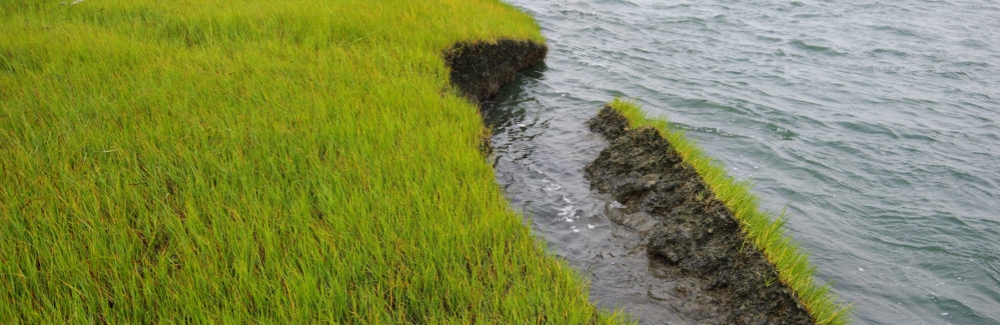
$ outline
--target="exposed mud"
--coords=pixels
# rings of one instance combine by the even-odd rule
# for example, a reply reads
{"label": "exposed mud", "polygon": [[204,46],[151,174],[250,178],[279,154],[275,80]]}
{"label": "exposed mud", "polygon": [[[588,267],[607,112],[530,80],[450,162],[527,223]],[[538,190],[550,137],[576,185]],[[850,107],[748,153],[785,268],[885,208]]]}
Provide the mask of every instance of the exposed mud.
{"label": "exposed mud", "polygon": [[[495,42],[461,42],[445,50],[443,54],[446,64],[450,69],[450,82],[460,90],[462,96],[477,104],[496,95],[502,86],[514,80],[518,71],[542,62],[547,54],[548,49],[546,45],[524,40],[501,39]],[[479,148],[480,152],[487,156],[491,154],[493,149],[488,130],[484,130]]]}
{"label": "exposed mud", "polygon": [[474,102],[480,102],[494,96],[504,84],[514,80],[517,71],[542,62],[547,54],[548,48],[544,45],[530,41],[505,39],[494,42],[467,42],[459,43],[444,51],[444,57],[447,65],[451,68],[450,75],[451,83],[458,87],[464,96]]}
{"label": "exposed mud", "polygon": [[660,278],[677,284],[672,291],[649,293],[650,298],[677,301],[675,309],[702,324],[812,324],[810,317],[789,288],[778,280],[776,270],[752,244],[745,244],[744,237],[734,216],[712,193],[693,169],[685,164],[670,144],[654,128],[644,127],[631,129],[624,117],[611,107],[605,107],[589,124],[592,131],[603,134],[612,144],[584,169],[593,189],[610,194],[625,207],[618,213],[608,214],[609,218],[642,234],[653,272]]}

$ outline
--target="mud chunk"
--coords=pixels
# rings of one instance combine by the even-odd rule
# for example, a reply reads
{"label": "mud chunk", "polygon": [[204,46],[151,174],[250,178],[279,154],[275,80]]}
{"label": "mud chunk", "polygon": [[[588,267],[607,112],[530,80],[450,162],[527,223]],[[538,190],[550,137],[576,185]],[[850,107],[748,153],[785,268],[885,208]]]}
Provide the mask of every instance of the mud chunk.
{"label": "mud chunk", "polygon": [[[456,44],[443,51],[444,62],[450,69],[449,77],[452,85],[466,98],[476,104],[496,95],[501,87],[514,79],[518,71],[542,62],[546,55],[548,50],[547,46],[532,41],[503,39],[495,42],[464,42]],[[493,149],[488,130],[484,131],[479,146],[479,151],[489,157]]]}
{"label": "mud chunk", "polygon": [[542,62],[547,54],[547,46],[532,41],[503,39],[495,42],[465,42],[457,44],[443,52],[446,65],[450,67],[450,80],[462,93],[465,97],[477,103],[496,95],[502,85],[514,80],[517,71]]}
{"label": "mud chunk", "polygon": [[627,131],[629,124],[625,117],[616,112],[612,107],[606,105],[598,114],[598,116],[588,121],[587,125],[591,131],[602,135],[610,141],[613,141],[622,135]]}
{"label": "mud chunk", "polygon": [[[605,135],[611,143],[584,171],[594,190],[610,194],[623,205],[607,215],[620,224],[642,224],[640,233],[651,263],[659,265],[658,277],[678,283],[675,292],[650,292],[651,298],[668,300],[676,297],[681,301],[675,308],[703,324],[812,324],[812,320],[789,288],[778,280],[774,266],[751,244],[747,243],[736,219],[724,204],[714,196],[694,169],[686,165],[673,147],[655,129],[647,127],[630,128],[626,119],[612,108],[606,107],[588,124],[594,131]],[[642,216],[643,222],[635,222],[630,216]]]}

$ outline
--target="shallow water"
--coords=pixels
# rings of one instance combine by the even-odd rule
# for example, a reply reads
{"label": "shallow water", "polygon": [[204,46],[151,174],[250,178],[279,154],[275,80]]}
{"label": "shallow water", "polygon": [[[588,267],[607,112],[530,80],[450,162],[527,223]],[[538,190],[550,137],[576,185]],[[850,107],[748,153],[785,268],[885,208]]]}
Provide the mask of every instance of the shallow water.
{"label": "shallow water", "polygon": [[709,154],[726,164],[735,178],[752,178],[763,208],[776,212],[788,205],[790,234],[811,254],[820,279],[835,282],[835,291],[854,305],[858,324],[1000,324],[1000,96],[1000,4],[996,1],[937,1],[907,0],[879,3],[856,1],[798,1],[777,3],[765,1],[512,1],[537,19],[549,41],[550,52],[545,65],[525,73],[487,109],[486,118],[494,126],[497,178],[515,206],[529,215],[535,231],[548,242],[552,250],[591,277],[593,298],[604,306],[623,308],[647,324],[692,323],[672,310],[671,284],[656,278],[633,233],[607,220],[608,197],[591,192],[580,168],[595,158],[606,143],[582,124],[613,96],[636,98],[650,115],[665,115]]}

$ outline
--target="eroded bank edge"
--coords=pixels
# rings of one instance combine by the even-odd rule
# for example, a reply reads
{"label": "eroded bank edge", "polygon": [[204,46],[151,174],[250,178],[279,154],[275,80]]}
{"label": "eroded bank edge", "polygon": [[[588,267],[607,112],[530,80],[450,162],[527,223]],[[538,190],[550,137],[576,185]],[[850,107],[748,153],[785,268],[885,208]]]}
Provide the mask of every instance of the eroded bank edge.
{"label": "eroded bank edge", "polygon": [[[449,79],[451,83],[458,91],[460,95],[476,105],[496,95],[502,86],[514,80],[517,72],[521,70],[542,63],[549,49],[546,45],[527,40],[501,39],[493,42],[483,41],[471,41],[458,43],[444,50],[443,55],[446,65],[450,68]],[[481,136],[479,151],[488,156],[492,153],[491,132],[484,126]]]}
{"label": "eroded bank edge", "polygon": [[620,122],[622,131],[613,131],[619,127],[610,127],[602,132],[613,138],[624,136],[626,130],[637,129],[645,127],[651,128],[675,150],[686,166],[696,172],[701,181],[722,204],[738,224],[745,238],[744,242],[750,244],[763,254],[777,272],[780,282],[790,287],[798,301],[807,309],[813,321],[817,324],[851,324],[850,310],[851,306],[837,301],[837,297],[831,292],[829,283],[820,284],[812,277],[815,269],[808,261],[808,255],[801,252],[796,243],[784,233],[784,220],[782,216],[772,218],[757,207],[757,198],[751,194],[746,183],[736,181],[726,173],[723,166],[706,155],[680,132],[672,129],[665,120],[647,118],[636,103],[617,99],[607,105],[607,109],[624,118]]}
{"label": "eroded bank edge", "polygon": [[443,52],[446,65],[450,67],[450,80],[463,96],[473,102],[478,103],[497,94],[500,88],[514,79],[517,71],[541,63],[547,54],[548,48],[543,44],[525,40],[500,39],[494,42],[487,42],[483,41],[458,43]]}
{"label": "eroded bank edge", "polygon": [[[443,55],[446,64],[450,69],[449,78],[452,85],[458,91],[460,95],[481,108],[482,102],[497,95],[501,87],[514,80],[517,72],[543,62],[548,52],[548,47],[543,44],[527,40],[502,39],[495,41],[478,41],[460,42],[444,50]],[[490,132],[484,124],[483,129],[480,150],[485,156],[492,155],[491,138]],[[618,311],[611,311],[609,320],[616,323],[630,323],[628,316]]]}

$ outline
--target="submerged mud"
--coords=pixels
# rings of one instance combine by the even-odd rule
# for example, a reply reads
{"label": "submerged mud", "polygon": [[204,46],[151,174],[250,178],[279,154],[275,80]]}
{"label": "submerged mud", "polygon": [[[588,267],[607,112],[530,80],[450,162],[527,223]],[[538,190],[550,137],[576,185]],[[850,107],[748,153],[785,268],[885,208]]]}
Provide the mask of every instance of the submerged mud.
{"label": "submerged mud", "polygon": [[465,42],[459,43],[444,51],[445,62],[451,68],[450,75],[451,83],[457,87],[465,97],[477,103],[496,95],[500,88],[514,79],[517,71],[542,62],[547,54],[548,49],[545,45],[530,41],[505,39],[494,42]]}
{"label": "submerged mud", "polygon": [[655,129],[648,127],[630,128],[627,120],[611,107],[606,107],[588,124],[592,130],[605,136],[612,144],[584,169],[593,189],[613,196],[615,200],[625,206],[620,212],[607,214],[613,221],[641,233],[654,273],[659,277],[676,284],[673,288],[650,298],[673,301],[672,305],[687,317],[703,324],[812,324],[810,317],[787,286],[778,280],[776,269],[752,244],[746,243],[738,223],[732,214],[704,183],[694,169],[684,163],[674,149]]}

